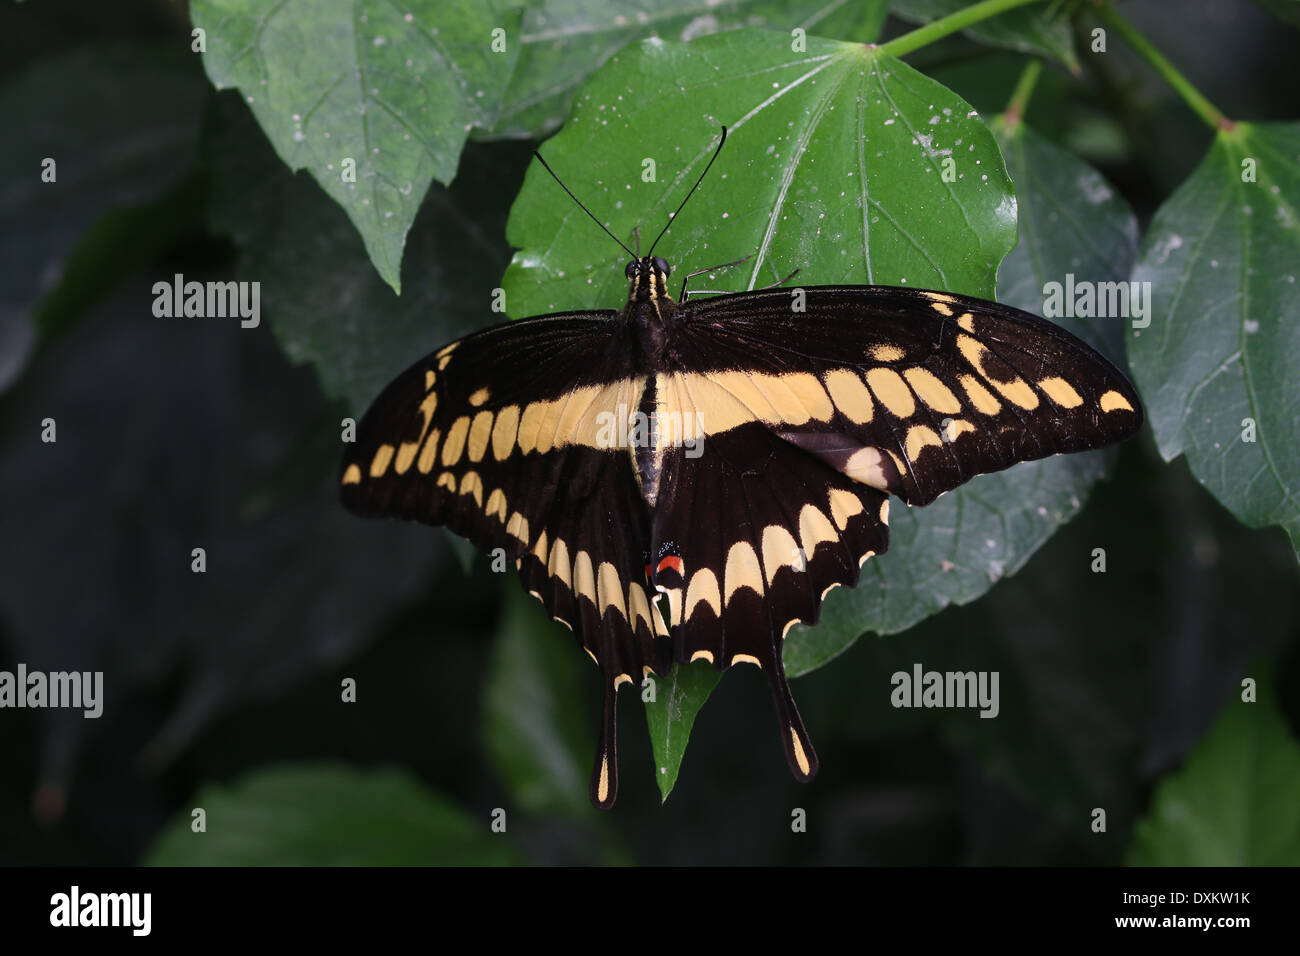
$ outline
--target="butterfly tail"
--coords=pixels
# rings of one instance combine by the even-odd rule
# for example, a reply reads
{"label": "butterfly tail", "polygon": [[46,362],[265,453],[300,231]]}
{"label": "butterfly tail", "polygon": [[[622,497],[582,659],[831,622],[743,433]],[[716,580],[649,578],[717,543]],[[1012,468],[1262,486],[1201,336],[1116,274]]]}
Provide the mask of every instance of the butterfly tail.
{"label": "butterfly tail", "polygon": [[617,728],[616,719],[617,688],[612,675],[604,674],[604,697],[600,737],[590,787],[590,800],[597,809],[611,809],[616,802],[618,790]]}
{"label": "butterfly tail", "polygon": [[781,742],[791,771],[800,782],[808,782],[817,774],[819,767],[818,757],[803,722],[789,686],[779,653],[763,668],[768,675],[780,726]]}

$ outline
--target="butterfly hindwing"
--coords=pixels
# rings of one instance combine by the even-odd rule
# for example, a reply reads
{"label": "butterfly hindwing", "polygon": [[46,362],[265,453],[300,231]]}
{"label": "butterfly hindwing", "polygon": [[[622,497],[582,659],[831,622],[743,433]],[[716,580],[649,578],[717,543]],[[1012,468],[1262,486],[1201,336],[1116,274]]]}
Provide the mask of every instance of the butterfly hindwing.
{"label": "butterfly hindwing", "polygon": [[817,758],[789,689],[782,663],[782,643],[790,626],[797,621],[815,623],[824,594],[836,585],[853,585],[865,561],[888,548],[887,494],[852,480],[790,445],[763,424],[749,423],[707,438],[696,457],[685,447],[672,448],[666,457],[660,501],[653,518],[654,583],[668,595],[675,657],[681,663],[704,658],[722,670],[740,662],[759,666],[768,678],[777,707],[782,743],[792,770],[802,780],[816,774]]}
{"label": "butterfly hindwing", "polygon": [[649,512],[640,496],[626,449],[605,452],[583,449],[567,455],[571,468],[560,475],[565,494],[553,506],[533,545],[520,559],[520,575],[525,588],[542,600],[553,617],[568,624],[601,668],[604,696],[600,739],[591,786],[591,799],[598,807],[611,807],[617,795],[617,739],[615,708],[617,691],[628,684],[639,685],[647,672],[664,673],[669,663],[669,634],[652,599],[644,567],[650,535]]}

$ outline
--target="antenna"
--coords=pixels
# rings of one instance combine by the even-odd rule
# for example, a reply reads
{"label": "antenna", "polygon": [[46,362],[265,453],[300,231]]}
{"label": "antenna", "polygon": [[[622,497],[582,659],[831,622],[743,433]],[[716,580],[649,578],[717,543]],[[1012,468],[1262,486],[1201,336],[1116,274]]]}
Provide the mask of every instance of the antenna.
{"label": "antenna", "polygon": [[631,256],[636,260],[640,257],[630,249],[609,230],[568,188],[546,162],[538,150],[534,150],[534,155],[546,170],[573,200],[596,224]]}
{"label": "antenna", "polygon": [[647,256],[651,255],[655,246],[667,231],[677,216],[703,180],[719,154],[726,139],[727,129],[724,124],[721,128],[721,137],[713,155],[693,187],[665,225],[663,229],[648,249]]}

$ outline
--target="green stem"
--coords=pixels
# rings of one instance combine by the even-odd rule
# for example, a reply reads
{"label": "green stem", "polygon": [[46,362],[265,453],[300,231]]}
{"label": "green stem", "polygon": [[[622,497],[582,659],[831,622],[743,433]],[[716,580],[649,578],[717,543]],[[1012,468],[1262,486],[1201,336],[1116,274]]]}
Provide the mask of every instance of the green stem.
{"label": "green stem", "polygon": [[1002,116],[1002,121],[1007,129],[1013,129],[1020,121],[1026,109],[1030,98],[1041,73],[1043,64],[1041,60],[1035,59],[1029,62],[1023,71]]}
{"label": "green stem", "polygon": [[1203,96],[1141,33],[1110,7],[1100,7],[1098,14],[1103,23],[1120,33],[1133,49],[1141,55],[1180,96],[1189,107],[1210,127],[1217,130],[1231,130],[1236,125]]}
{"label": "green stem", "polygon": [[1017,7],[1039,2],[1044,0],[984,0],[971,6],[939,19],[881,45],[879,50],[897,58],[976,23]]}

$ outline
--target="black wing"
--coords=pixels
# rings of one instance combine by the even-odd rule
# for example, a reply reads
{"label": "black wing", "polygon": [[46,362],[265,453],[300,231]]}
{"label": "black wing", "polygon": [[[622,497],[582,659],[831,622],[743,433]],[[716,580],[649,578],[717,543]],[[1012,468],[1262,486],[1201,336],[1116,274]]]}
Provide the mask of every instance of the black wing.
{"label": "black wing", "polygon": [[1123,374],[1085,343],[1051,323],[1017,309],[966,296],[889,287],[824,287],[735,294],[686,304],[691,318],[674,342],[682,359],[678,374],[719,428],[755,419],[854,478],[919,506],[979,474],[997,471],[1023,461],[1106,446],[1132,436],[1143,422],[1139,397]]}
{"label": "black wing", "polygon": [[666,452],[659,505],[653,519],[654,584],[671,595],[675,654],[682,661],[703,657],[722,669],[742,660],[760,665],[773,685],[787,758],[800,779],[815,773],[816,760],[783,675],[780,645],[792,621],[815,622],[827,589],[856,581],[862,561],[888,548],[888,494],[921,506],[981,473],[997,471],[1022,461],[1109,445],[1133,435],[1143,420],[1138,396],[1124,376],[1089,346],[1049,322],[997,303],[944,293],[885,287],[824,287],[744,293],[685,303],[671,342],[674,365],[655,379],[660,413],[696,423],[704,454],[693,459],[682,446]]}
{"label": "black wing", "polygon": [[668,664],[668,634],[650,595],[645,569],[650,535],[650,514],[639,493],[624,435],[612,424],[636,407],[645,376],[639,372],[634,331],[614,312],[585,312],[518,321],[491,328],[444,347],[412,366],[387,387],[359,422],[355,444],[346,452],[341,473],[341,500],[352,512],[369,517],[388,516],[445,525],[488,553],[500,547],[518,566],[523,585],[566,625],[602,669],[605,691],[602,737],[592,783],[592,800],[600,806],[612,806],[617,792],[615,699],[618,688]]}

